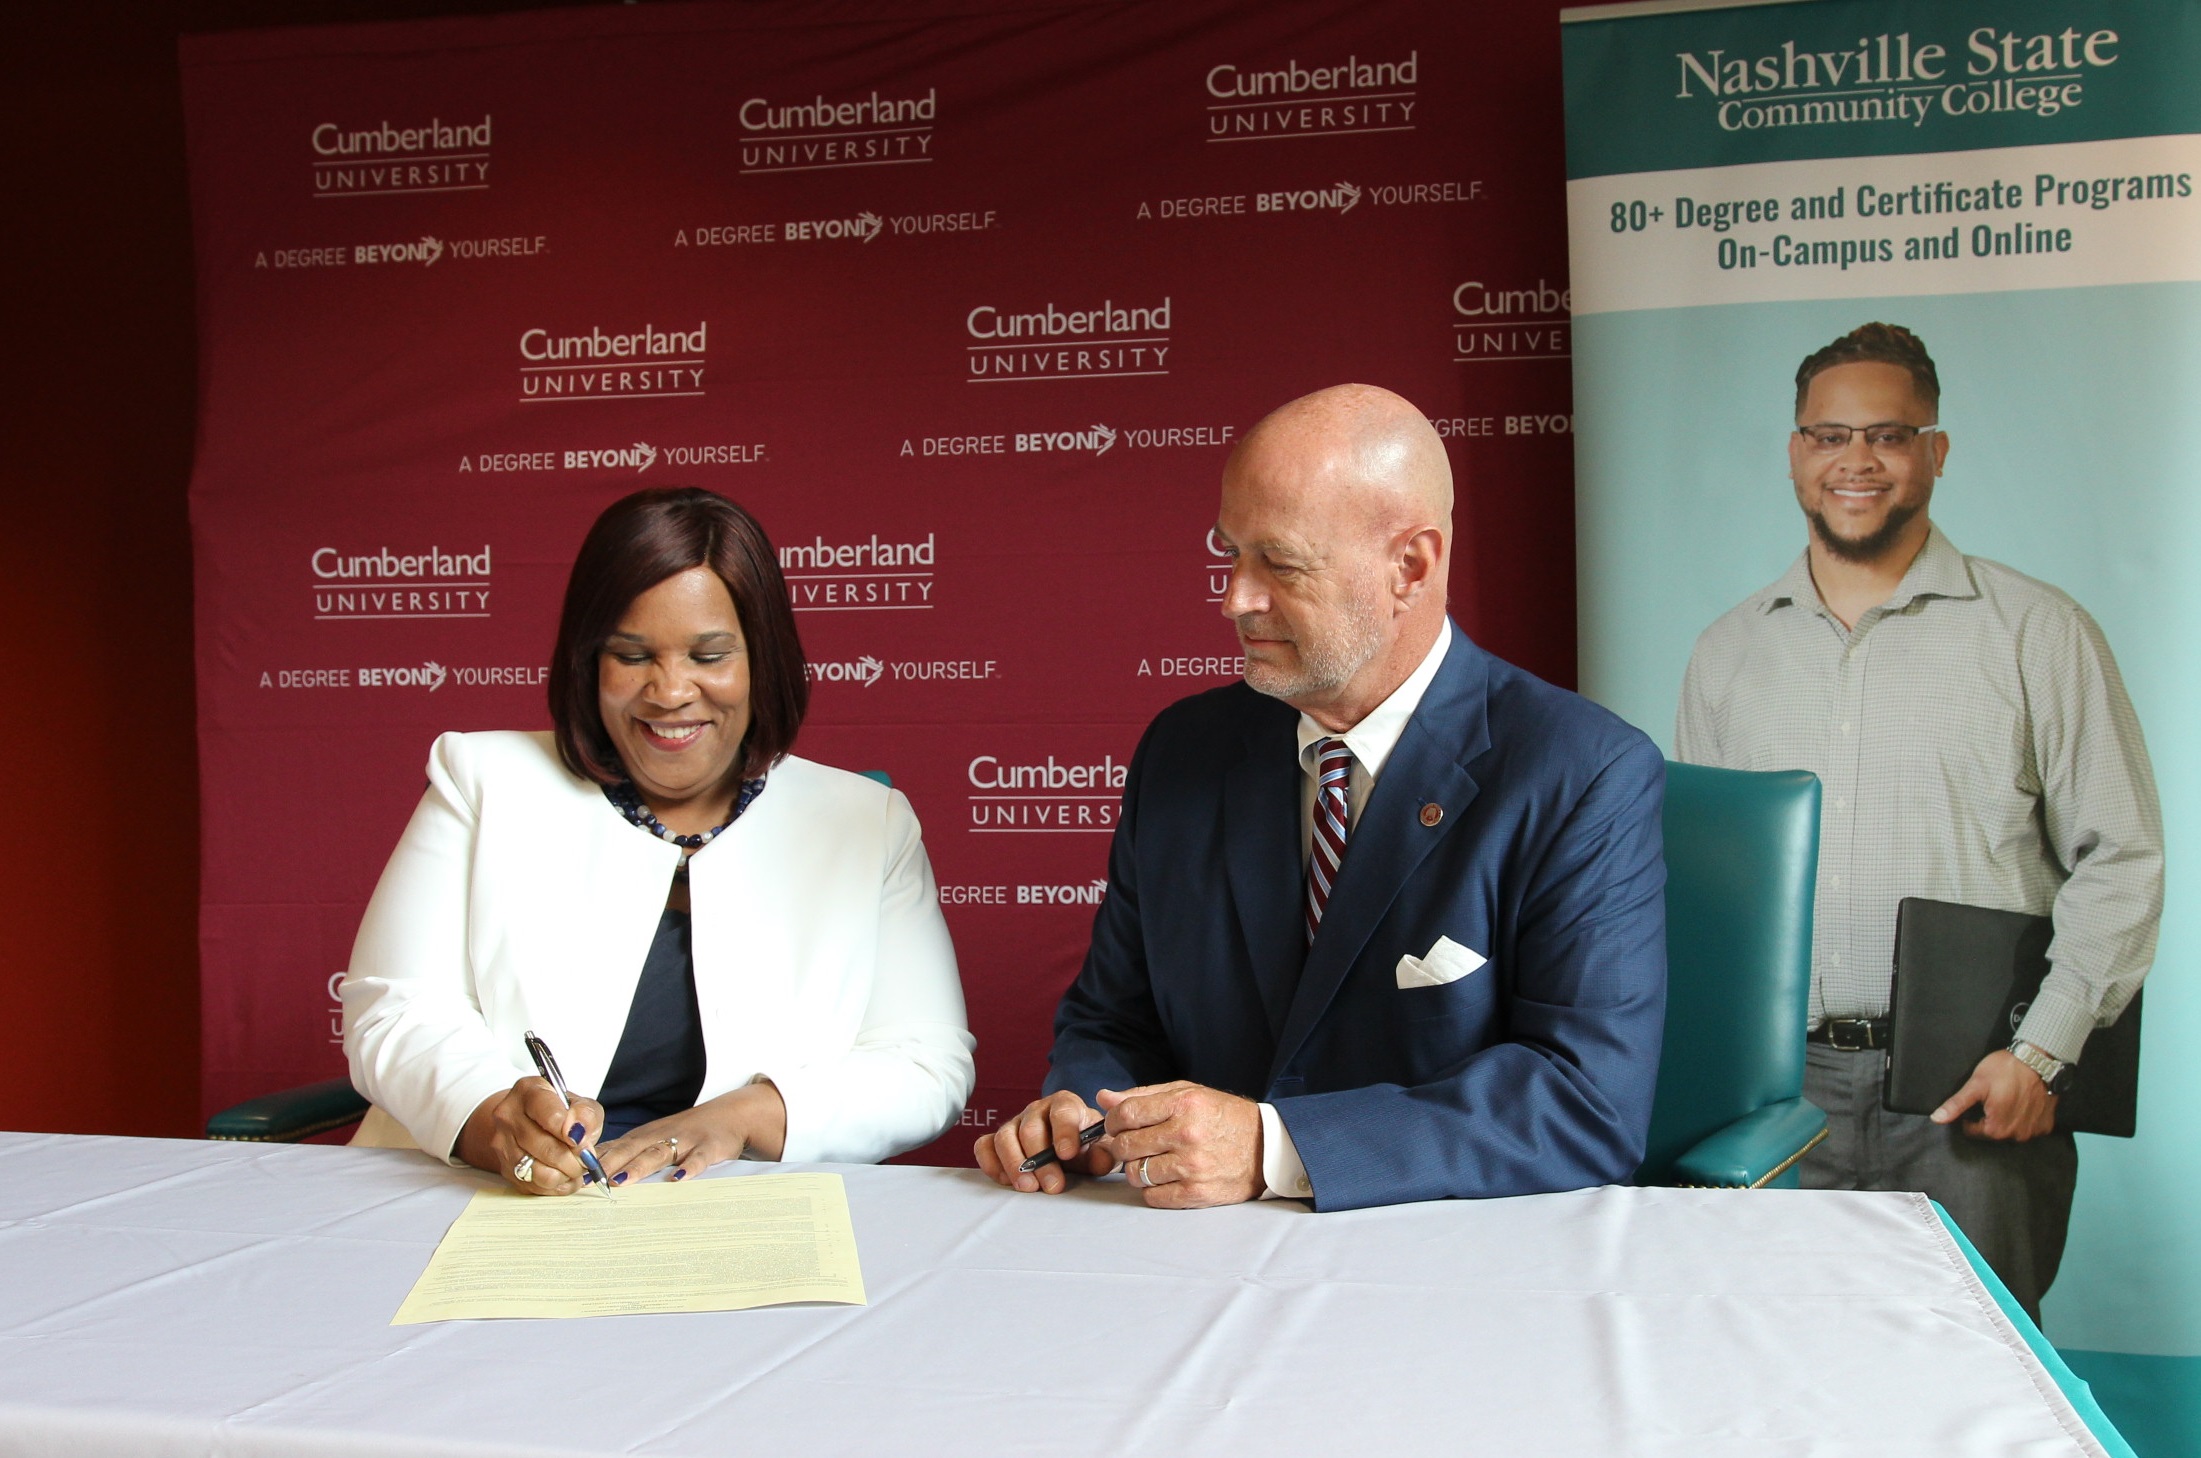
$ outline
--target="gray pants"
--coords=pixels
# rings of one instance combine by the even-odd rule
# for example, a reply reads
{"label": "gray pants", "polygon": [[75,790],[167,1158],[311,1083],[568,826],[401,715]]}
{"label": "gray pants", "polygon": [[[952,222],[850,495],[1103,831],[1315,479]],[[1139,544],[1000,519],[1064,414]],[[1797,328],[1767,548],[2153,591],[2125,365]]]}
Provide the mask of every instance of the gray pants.
{"label": "gray pants", "polygon": [[2022,1143],[1976,1139],[1923,1117],[1890,1112],[1881,1107],[1886,1054],[1879,1051],[1850,1052],[1808,1043],[1804,1096],[1828,1114],[1830,1136],[1805,1157],[1800,1168],[1803,1187],[1817,1189],[1922,1191],[1940,1203],[2036,1323],[2041,1298],[2054,1280],[2064,1248],[2077,1172],[2075,1137],[2062,1131]]}

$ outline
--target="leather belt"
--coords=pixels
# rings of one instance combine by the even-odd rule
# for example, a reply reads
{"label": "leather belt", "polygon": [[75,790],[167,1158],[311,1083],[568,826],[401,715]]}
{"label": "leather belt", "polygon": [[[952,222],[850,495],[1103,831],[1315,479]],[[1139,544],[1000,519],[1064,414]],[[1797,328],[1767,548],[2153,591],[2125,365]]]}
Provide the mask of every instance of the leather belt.
{"label": "leather belt", "polygon": [[1847,1019],[1829,1018],[1807,1033],[1807,1041],[1833,1047],[1841,1051],[1883,1050],[1889,1047],[1890,1019],[1883,1017],[1870,1019],[1858,1018]]}

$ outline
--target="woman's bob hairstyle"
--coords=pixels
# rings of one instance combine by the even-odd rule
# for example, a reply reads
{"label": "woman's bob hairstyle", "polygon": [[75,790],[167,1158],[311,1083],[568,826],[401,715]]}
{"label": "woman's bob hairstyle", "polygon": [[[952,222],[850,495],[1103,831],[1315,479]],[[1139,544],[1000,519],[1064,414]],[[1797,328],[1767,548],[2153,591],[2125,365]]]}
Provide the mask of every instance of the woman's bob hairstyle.
{"label": "woman's bob hairstyle", "polygon": [[642,490],[613,503],[597,519],[580,548],[568,581],[548,681],[548,697],[558,755],[572,773],[607,786],[629,778],[600,716],[599,663],[605,644],[636,598],[665,580],[696,567],[708,567],[727,587],[744,634],[750,673],[750,726],[744,741],[739,773],[743,779],[758,777],[790,750],[806,712],[809,685],[788,591],[775,553],[760,526],[743,508],[717,493],[693,487]]}

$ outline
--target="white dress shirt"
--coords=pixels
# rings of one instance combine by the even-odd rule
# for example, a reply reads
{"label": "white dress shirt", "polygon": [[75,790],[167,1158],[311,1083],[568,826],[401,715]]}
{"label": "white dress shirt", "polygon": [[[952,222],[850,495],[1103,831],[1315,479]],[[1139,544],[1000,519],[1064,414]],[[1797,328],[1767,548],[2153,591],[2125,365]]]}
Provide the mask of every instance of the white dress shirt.
{"label": "white dress shirt", "polygon": [[[1454,630],[1446,619],[1433,646],[1413,672],[1381,704],[1339,737],[1303,712],[1297,724],[1298,755],[1303,774],[1301,797],[1301,843],[1303,868],[1311,856],[1315,808],[1319,784],[1320,739],[1342,737],[1353,757],[1346,794],[1349,831],[1448,652]],[[1272,1104],[1259,1104],[1263,1141],[1264,1198],[1306,1198],[1312,1195],[1311,1183],[1289,1133]],[[1349,859],[1352,845],[1348,835],[1346,854]]]}

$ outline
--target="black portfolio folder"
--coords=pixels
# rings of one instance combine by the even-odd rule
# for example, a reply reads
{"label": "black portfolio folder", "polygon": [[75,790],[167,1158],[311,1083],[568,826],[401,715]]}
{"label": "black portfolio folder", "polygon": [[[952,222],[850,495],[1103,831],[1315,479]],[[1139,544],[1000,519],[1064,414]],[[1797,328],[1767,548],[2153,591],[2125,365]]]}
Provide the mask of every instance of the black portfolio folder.
{"label": "black portfolio folder", "polygon": [[[2050,917],[1907,897],[1899,903],[1891,1012],[1890,1055],[1883,1102],[1890,1111],[1927,1115],[1963,1086],[1982,1057],[2009,1044],[2049,968]],[[2138,994],[2113,1025],[2094,1031],[2083,1048],[2073,1088],[2060,1099],[2056,1114],[2057,1129],[2125,1137],[2134,1135],[2142,1000]]]}

